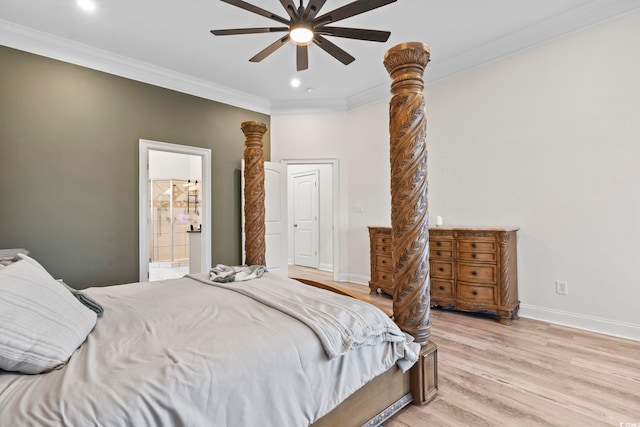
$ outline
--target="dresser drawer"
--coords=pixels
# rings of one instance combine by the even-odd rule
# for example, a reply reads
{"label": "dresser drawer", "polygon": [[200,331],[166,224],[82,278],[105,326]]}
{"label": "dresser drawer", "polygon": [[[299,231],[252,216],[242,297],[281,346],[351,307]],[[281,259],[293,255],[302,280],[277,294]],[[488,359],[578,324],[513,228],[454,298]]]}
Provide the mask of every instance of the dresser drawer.
{"label": "dresser drawer", "polygon": [[457,292],[457,299],[470,303],[475,303],[496,304],[496,288],[493,286],[481,286],[469,284],[458,283]]}
{"label": "dresser drawer", "polygon": [[457,242],[457,250],[460,252],[496,252],[497,250],[496,241],[468,240],[462,240]]}
{"label": "dresser drawer", "polygon": [[374,274],[374,281],[379,284],[384,286],[391,287],[393,283],[392,278],[392,272],[390,271],[380,270],[376,270]]}
{"label": "dresser drawer", "polygon": [[488,264],[479,264],[459,262],[457,265],[457,279],[459,280],[478,283],[490,283],[495,284],[497,279],[496,276],[496,266]]}
{"label": "dresser drawer", "polygon": [[497,260],[497,252],[466,252],[458,251],[457,255],[457,259],[465,261],[493,262],[494,264]]}
{"label": "dresser drawer", "polygon": [[392,271],[393,267],[392,260],[391,256],[386,256],[377,254],[376,259],[376,268],[388,271]]}
{"label": "dresser drawer", "polygon": [[392,252],[390,239],[376,239],[379,240],[388,240],[388,242],[386,243],[376,241],[375,248],[375,253],[390,256]]}
{"label": "dresser drawer", "polygon": [[430,294],[435,297],[448,298],[453,298],[453,280],[447,280],[433,279],[431,281]]}
{"label": "dresser drawer", "polygon": [[453,241],[451,240],[447,240],[433,239],[434,238],[430,239],[430,246],[431,250],[436,250],[440,249],[445,250],[453,250]]}
{"label": "dresser drawer", "polygon": [[433,259],[449,259],[453,258],[453,252],[452,250],[448,250],[436,249],[431,248],[430,251],[430,258]]}
{"label": "dresser drawer", "polygon": [[390,249],[390,247],[392,243],[392,239],[390,234],[386,235],[379,235],[375,237],[375,242],[376,246],[380,246],[380,247],[384,246],[388,246]]}
{"label": "dresser drawer", "polygon": [[431,277],[446,279],[454,279],[454,274],[453,261],[448,261],[430,260],[431,273]]}

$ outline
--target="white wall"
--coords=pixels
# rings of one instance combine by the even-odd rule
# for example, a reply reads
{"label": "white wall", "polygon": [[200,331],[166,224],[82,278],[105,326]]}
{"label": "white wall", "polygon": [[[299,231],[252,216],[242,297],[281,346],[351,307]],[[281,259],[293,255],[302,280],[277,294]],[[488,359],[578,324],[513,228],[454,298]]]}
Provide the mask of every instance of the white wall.
{"label": "white wall", "polygon": [[346,237],[348,229],[347,192],[349,166],[346,155],[346,148],[344,144],[344,131],[347,127],[347,116],[342,113],[317,115],[287,115],[271,117],[271,141],[278,140],[278,144],[271,144],[271,161],[275,162],[287,159],[319,159],[336,158],[340,159],[338,175],[339,189],[339,198],[338,203],[341,221],[337,225],[339,238],[339,259],[337,276],[339,280],[348,280],[347,274],[349,270],[347,249],[348,245]]}
{"label": "white wall", "polygon": [[[428,86],[431,212],[443,216],[446,224],[519,225],[519,291],[524,315],[640,338],[640,279],[636,272],[640,262],[640,251],[636,246],[640,233],[640,35],[640,13],[636,12],[553,41],[513,56],[478,67]],[[568,296],[555,295],[555,280],[567,280]]]}
{"label": "white wall", "polygon": [[[426,88],[428,120],[430,215],[442,215],[446,225],[514,225],[520,227],[518,247],[519,289],[523,315],[640,340],[640,280],[636,272],[640,262],[640,136],[640,12],[634,12],[430,84]],[[344,277],[361,282],[369,276],[366,225],[388,225],[390,213],[388,144],[388,107],[386,101],[343,114],[304,116],[304,125],[339,139],[328,144],[308,131],[308,144],[299,144],[290,132],[300,116],[272,116],[272,152],[281,157],[306,156],[306,147],[316,156],[337,155],[342,163],[341,175],[348,178],[341,188],[341,197],[349,202],[345,216],[348,255]],[[568,281],[568,296],[555,295],[555,280]],[[363,204],[363,214],[353,213],[353,204]],[[435,62],[437,46],[431,46]]]}
{"label": "white wall", "polygon": [[[332,272],[333,270],[333,214],[332,185],[332,166],[328,164],[306,164],[304,165],[289,165],[287,169],[289,184],[289,195],[293,195],[292,184],[294,174],[317,170],[319,175],[318,182],[319,211],[318,219],[319,237],[318,235],[319,255],[319,269]],[[288,217],[289,223],[288,228],[289,244],[288,242],[289,254],[289,262],[293,264],[294,254],[293,197],[289,197]]]}

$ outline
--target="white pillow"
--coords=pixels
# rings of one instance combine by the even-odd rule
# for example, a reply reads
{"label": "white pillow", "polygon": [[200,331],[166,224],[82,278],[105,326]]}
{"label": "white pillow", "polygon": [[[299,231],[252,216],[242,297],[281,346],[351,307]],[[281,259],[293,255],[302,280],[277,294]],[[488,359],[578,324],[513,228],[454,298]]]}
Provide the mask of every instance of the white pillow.
{"label": "white pillow", "polygon": [[66,363],[74,351],[84,342],[96,323],[96,314],[78,301],[63,285],[59,283],[39,264],[31,258],[21,255],[21,260],[13,263],[0,270],[0,369],[31,374],[46,372]]}

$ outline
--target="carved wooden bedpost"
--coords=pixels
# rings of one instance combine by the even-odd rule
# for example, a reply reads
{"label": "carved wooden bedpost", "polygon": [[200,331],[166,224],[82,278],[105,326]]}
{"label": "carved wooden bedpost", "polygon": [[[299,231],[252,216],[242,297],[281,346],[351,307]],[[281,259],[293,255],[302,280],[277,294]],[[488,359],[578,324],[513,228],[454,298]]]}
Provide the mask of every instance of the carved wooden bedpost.
{"label": "carved wooden bedpost", "polygon": [[267,129],[265,124],[253,121],[248,121],[241,124],[241,128],[246,138],[244,154],[245,165],[244,172],[245,187],[244,192],[245,203],[244,207],[245,221],[245,250],[246,254],[245,265],[266,265],[265,253],[266,249],[265,238],[265,197],[263,136]]}
{"label": "carved wooden bedpost", "polygon": [[405,331],[411,334],[419,344],[426,345],[430,332],[429,257],[427,165],[426,112],[423,94],[424,85],[423,74],[430,57],[429,47],[424,43],[413,42],[396,45],[385,54],[384,64],[392,79],[390,109],[390,148],[392,211],[391,215],[394,298],[393,303],[395,322]]}

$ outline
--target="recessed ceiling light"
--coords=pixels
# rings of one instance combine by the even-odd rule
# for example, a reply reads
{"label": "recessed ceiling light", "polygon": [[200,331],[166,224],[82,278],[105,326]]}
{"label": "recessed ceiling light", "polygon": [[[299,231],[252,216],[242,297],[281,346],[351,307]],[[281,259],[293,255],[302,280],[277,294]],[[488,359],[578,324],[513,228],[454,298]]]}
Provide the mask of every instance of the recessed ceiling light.
{"label": "recessed ceiling light", "polygon": [[94,12],[96,8],[96,4],[91,0],[76,0],[77,5],[82,9],[88,12]]}
{"label": "recessed ceiling light", "polygon": [[295,88],[299,87],[301,85],[301,81],[299,79],[295,78],[293,78],[290,82],[291,86]]}

